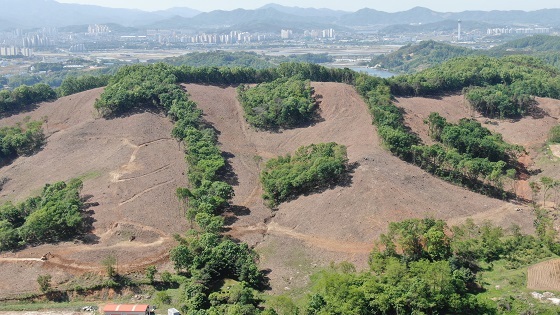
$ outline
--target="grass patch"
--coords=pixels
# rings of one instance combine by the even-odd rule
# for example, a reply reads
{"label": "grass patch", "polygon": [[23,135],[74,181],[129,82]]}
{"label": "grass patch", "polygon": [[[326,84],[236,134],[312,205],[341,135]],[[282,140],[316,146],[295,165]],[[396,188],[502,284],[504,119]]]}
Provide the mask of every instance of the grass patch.
{"label": "grass patch", "polygon": [[102,172],[100,171],[91,171],[78,176],[78,180],[79,179],[83,182],[101,177],[102,176]]}

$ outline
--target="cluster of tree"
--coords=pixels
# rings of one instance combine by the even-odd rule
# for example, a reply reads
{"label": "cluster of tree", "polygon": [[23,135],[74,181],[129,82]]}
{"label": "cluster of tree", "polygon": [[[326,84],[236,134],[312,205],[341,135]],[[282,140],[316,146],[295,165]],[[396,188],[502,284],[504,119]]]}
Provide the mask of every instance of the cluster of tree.
{"label": "cluster of tree", "polygon": [[12,89],[16,88],[20,86],[25,85],[31,86],[40,83],[45,83],[44,81],[44,77],[38,74],[17,74],[19,75],[10,76],[7,83],[8,87]]}
{"label": "cluster of tree", "polygon": [[67,96],[78,93],[84,91],[96,88],[105,86],[108,84],[110,77],[109,75],[100,75],[96,76],[90,75],[85,75],[79,77],[69,76],[64,79],[60,85],[56,90],[59,97]]}
{"label": "cluster of tree", "polygon": [[516,163],[517,155],[525,150],[519,145],[512,145],[505,142],[500,134],[492,134],[491,131],[484,127],[476,120],[464,118],[459,120],[457,124],[448,123],[446,119],[437,113],[434,112],[429,115],[425,122],[429,127],[430,136],[436,141],[440,142],[447,147],[455,149],[460,153],[475,158],[485,158],[492,162],[504,161],[511,165]]}
{"label": "cluster of tree", "polygon": [[173,57],[164,59],[163,62],[178,66],[185,65],[195,67],[237,67],[259,69],[271,68],[275,65],[270,62],[270,58],[253,52],[228,52],[217,50],[219,51],[205,52],[193,52],[177,57]]}
{"label": "cluster of tree", "polygon": [[0,166],[6,165],[11,161],[19,156],[29,154],[31,153],[41,146],[44,142],[44,136],[42,128],[42,121],[30,121],[26,119],[25,124],[20,123],[15,126],[9,126],[0,128]]}
{"label": "cluster of tree", "polygon": [[41,102],[55,100],[57,97],[56,92],[49,86],[45,84],[35,84],[37,85],[29,86],[23,85],[18,87],[13,90],[0,90],[0,116],[10,113],[16,113],[29,106]]}
{"label": "cluster of tree", "polygon": [[156,107],[161,106],[166,112],[170,109],[173,101],[176,97],[176,94],[184,94],[177,85],[176,68],[172,66],[161,63],[147,66],[142,65],[126,66],[120,68],[115,75],[111,77],[105,90],[101,97],[95,101],[95,107],[103,116],[112,115],[116,115],[127,112],[134,109],[149,106]]}
{"label": "cluster of tree", "polygon": [[524,94],[536,96],[556,98],[560,98],[560,71],[552,66],[547,65],[541,60],[533,57],[523,56],[511,56],[499,58],[480,56],[457,58],[415,74],[391,78],[391,92],[398,96],[420,96],[439,95],[452,92],[460,92],[464,87],[479,86],[491,86],[500,84],[512,89],[511,94]]}
{"label": "cluster of tree", "polygon": [[[560,42],[556,36],[542,35],[535,35],[516,39],[497,46],[487,50],[477,50],[455,45],[437,42],[430,40],[414,44],[405,45],[394,52],[374,57],[368,65],[374,66],[379,65],[385,69],[398,73],[414,73],[437,65],[458,57],[475,56],[483,56],[500,57],[514,55],[530,55],[538,58],[556,67],[560,66],[558,50],[560,46]],[[391,26],[393,31],[397,27]],[[456,23],[452,24],[456,27]]]}
{"label": "cluster of tree", "polygon": [[262,83],[252,88],[244,85],[240,85],[237,90],[239,100],[244,110],[245,118],[249,124],[256,128],[263,129],[293,128],[308,123],[313,120],[316,115],[317,106],[316,101],[313,95],[314,91],[309,82],[292,77],[293,78],[282,78],[266,83]]}
{"label": "cluster of tree", "polygon": [[80,192],[82,188],[82,182],[78,179],[72,179],[68,183],[60,182],[45,185],[40,196],[30,198],[16,205],[8,202],[0,206],[0,250],[11,250],[27,244],[37,244],[67,240],[84,231],[85,225],[84,216],[82,212],[83,203],[80,197]]}
{"label": "cluster of tree", "polygon": [[326,53],[318,54],[307,53],[305,54],[297,54],[299,55],[294,54],[287,56],[279,56],[271,59],[276,63],[295,62],[302,63],[310,63],[317,64],[333,62],[334,58],[330,56]]}
{"label": "cluster of tree", "polygon": [[325,143],[313,144],[298,148],[293,155],[287,155],[283,157],[274,158],[267,161],[261,173],[260,177],[265,193],[262,197],[268,201],[271,207],[297,196],[334,183],[340,180],[347,170],[348,159],[345,146],[332,143]]}
{"label": "cluster of tree", "polygon": [[[30,73],[14,75],[9,78],[7,84],[10,89],[14,89],[22,85],[29,85],[29,86],[41,83],[48,85],[54,89],[60,86],[65,79],[69,77],[96,76],[110,75],[114,74],[121,65],[102,65],[103,67],[92,70],[88,69],[87,72],[79,69],[64,69],[60,71],[41,73],[34,72]],[[79,59],[75,61],[84,64]]]}
{"label": "cluster of tree", "polygon": [[194,52],[177,57],[165,58],[163,62],[174,65],[179,66],[183,65],[195,67],[221,67],[263,69],[269,68],[273,68],[278,64],[290,62],[307,63],[312,63],[316,64],[323,63],[332,62],[334,59],[327,54],[314,54],[310,53],[304,54],[284,56],[274,56],[260,55],[254,52],[228,52],[219,50],[208,52]]}
{"label": "cluster of tree", "polygon": [[[202,233],[191,230],[186,237],[177,237],[180,244],[171,250],[171,258],[177,270],[188,276],[188,280],[183,285],[184,297],[181,308],[185,314],[221,314],[221,312],[215,313],[219,308],[231,308],[230,304],[237,304],[247,310],[251,314],[257,313],[256,307],[260,301],[254,297],[254,290],[261,287],[264,282],[263,275],[256,264],[256,254],[244,243],[238,244],[215,233]],[[232,301],[220,298],[220,292],[212,289],[224,279],[234,279],[242,283],[245,292],[250,298],[239,301]]]}
{"label": "cluster of tree", "polygon": [[235,67],[231,68],[205,67],[199,67],[181,66],[177,68],[177,75],[179,82],[210,84],[220,85],[221,84],[241,84],[269,82],[279,78],[289,78],[297,76],[303,79],[322,82],[335,82],[352,83],[357,73],[349,69],[327,68],[316,64],[306,63],[287,62],[281,64],[274,68],[259,69]]}
{"label": "cluster of tree", "polygon": [[500,56],[507,52],[511,52],[512,49],[518,50],[520,52],[535,52],[556,51],[560,50],[560,41],[557,36],[545,35],[535,35],[531,36],[528,36],[510,41],[500,45],[492,48],[489,52],[493,55],[497,55]]}
{"label": "cluster of tree", "polygon": [[391,71],[401,73],[401,72],[410,73],[420,71],[448,60],[459,57],[471,55],[474,51],[468,48],[452,45],[431,40],[423,41],[418,44],[410,44],[402,47],[396,51],[391,53],[377,56],[373,58],[369,64],[371,66],[378,66]]}
{"label": "cluster of tree", "polygon": [[322,271],[312,276],[312,288],[301,311],[306,314],[494,314],[500,313],[500,304],[479,295],[485,290],[477,277],[482,263],[505,262],[506,268],[522,268],[538,260],[555,256],[540,239],[519,233],[519,228],[514,227],[510,233],[489,223],[478,225],[469,220],[465,224],[449,229],[443,221],[430,219],[414,219],[390,224],[388,233],[381,236],[369,258],[370,271],[357,273],[350,264],[344,263],[331,270]]}
{"label": "cluster of tree", "polygon": [[[473,87],[464,89],[465,97],[469,102],[473,109],[481,113],[486,117],[503,119],[506,118],[515,118],[524,116],[529,113],[533,112],[536,104],[534,97],[527,93],[522,88],[522,84],[517,84],[509,86],[501,84],[483,87]],[[519,86],[522,89],[514,89]]]}

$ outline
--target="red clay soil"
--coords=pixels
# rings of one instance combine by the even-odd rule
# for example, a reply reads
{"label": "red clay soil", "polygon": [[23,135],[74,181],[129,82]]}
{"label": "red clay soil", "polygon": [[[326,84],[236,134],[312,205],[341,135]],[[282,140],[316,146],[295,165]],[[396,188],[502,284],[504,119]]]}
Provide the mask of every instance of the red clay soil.
{"label": "red clay soil", "polygon": [[[254,130],[244,121],[242,108],[237,100],[235,88],[195,85],[186,85],[187,92],[205,113],[205,119],[218,130],[221,150],[227,152],[234,175],[231,181],[235,190],[233,204],[238,206],[230,215],[231,235],[253,245],[261,255],[261,266],[272,270],[270,275],[273,289],[278,291],[303,285],[315,266],[326,266],[331,261],[351,261],[364,268],[375,237],[385,231],[389,222],[428,216],[459,222],[468,217],[488,219],[504,226],[519,224],[526,231],[532,231],[532,220],[526,211],[517,211],[518,206],[476,194],[433,177],[416,167],[399,160],[381,147],[364,102],[351,86],[334,83],[313,83],[316,93],[322,95],[320,107],[322,120],[314,125],[275,133]],[[299,198],[279,206],[276,212],[265,207],[261,198],[262,190],[259,181],[259,166],[267,159],[292,152],[302,145],[332,141],[346,145],[350,162],[357,165],[350,184]]]}
{"label": "red clay soil", "polygon": [[[177,141],[170,138],[172,124],[167,118],[160,114],[146,112],[109,120],[97,118],[93,104],[104,89],[96,89],[63,98],[51,103],[43,103],[34,111],[6,118],[0,120],[0,126],[12,125],[29,115],[33,120],[48,116],[45,128],[48,137],[45,146],[34,155],[18,158],[11,164],[0,169],[0,177],[10,178],[0,192],[0,202],[11,201],[18,202],[30,196],[39,194],[44,184],[79,177],[84,181],[83,195],[88,197],[87,202],[93,205],[88,210],[94,220],[92,233],[87,236],[85,242],[73,242],[32,247],[13,253],[1,253],[0,258],[0,278],[5,279],[18,279],[18,281],[0,281],[0,297],[20,293],[37,291],[36,277],[40,274],[51,273],[54,284],[61,284],[75,275],[87,272],[100,272],[104,269],[100,261],[111,255],[116,256],[119,270],[124,272],[142,269],[147,265],[164,263],[167,259],[169,250],[174,243],[171,235],[186,231],[187,225],[181,207],[174,194],[177,187],[186,185],[184,156]],[[45,262],[38,259],[48,251],[54,255]]]}

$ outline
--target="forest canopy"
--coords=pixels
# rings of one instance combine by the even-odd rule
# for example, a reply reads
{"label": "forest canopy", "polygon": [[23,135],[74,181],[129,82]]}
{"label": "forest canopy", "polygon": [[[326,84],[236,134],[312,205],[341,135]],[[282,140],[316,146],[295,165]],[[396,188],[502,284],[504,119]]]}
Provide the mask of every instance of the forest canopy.
{"label": "forest canopy", "polygon": [[245,113],[245,117],[249,124],[257,128],[264,129],[291,128],[311,122],[316,114],[317,107],[316,102],[313,96],[314,91],[310,84],[309,80],[302,80],[295,77],[290,78],[282,78],[266,83],[262,83],[252,88],[245,85],[238,86],[238,96]]}

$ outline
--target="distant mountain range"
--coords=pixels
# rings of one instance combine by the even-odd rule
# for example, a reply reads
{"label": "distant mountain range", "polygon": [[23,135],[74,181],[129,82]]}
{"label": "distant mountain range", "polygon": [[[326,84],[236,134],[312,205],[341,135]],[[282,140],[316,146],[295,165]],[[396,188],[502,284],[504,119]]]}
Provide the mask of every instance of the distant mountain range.
{"label": "distant mountain range", "polygon": [[0,29],[16,28],[59,27],[73,25],[94,24],[117,23],[126,26],[141,26],[174,16],[191,17],[201,12],[187,8],[174,8],[166,10],[153,12],[147,12],[139,10],[108,8],[99,6],[75,4],[59,3],[53,0],[0,0]]}
{"label": "distant mountain range", "polygon": [[223,29],[234,28],[242,30],[256,30],[265,29],[271,31],[276,31],[282,28],[290,28],[296,30],[310,28],[328,28],[343,29],[347,27],[361,27],[366,26],[382,28],[392,25],[406,25],[435,23],[453,20],[474,21],[506,26],[529,25],[560,26],[560,9],[546,9],[528,12],[522,11],[467,11],[455,13],[436,12],[422,7],[416,7],[406,11],[391,13],[365,8],[355,12],[349,12],[326,9],[288,7],[275,4],[269,4],[255,10],[238,9],[230,11],[218,10],[204,13],[188,8],[175,8],[153,12],[129,9],[119,9],[88,5],[59,3],[53,0],[0,0],[0,29],[16,28],[57,27],[73,25],[117,23],[124,26],[132,26],[138,28],[180,28],[203,29]]}

